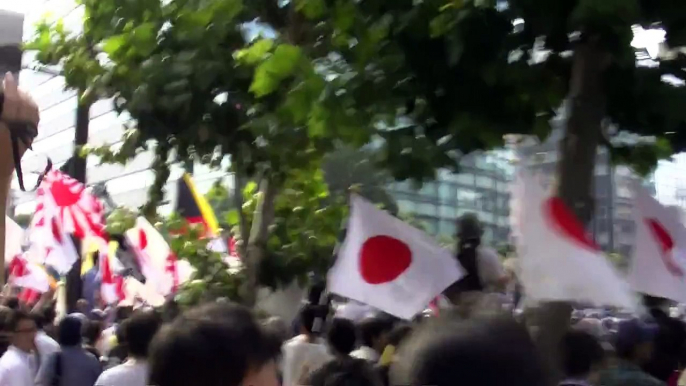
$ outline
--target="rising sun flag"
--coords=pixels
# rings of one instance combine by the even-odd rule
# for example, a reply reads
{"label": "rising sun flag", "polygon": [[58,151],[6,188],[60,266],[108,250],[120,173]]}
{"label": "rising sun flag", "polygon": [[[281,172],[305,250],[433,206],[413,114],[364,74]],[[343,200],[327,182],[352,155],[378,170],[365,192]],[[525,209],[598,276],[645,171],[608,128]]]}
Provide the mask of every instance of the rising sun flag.
{"label": "rising sun flag", "polygon": [[31,224],[32,229],[37,230],[43,228],[49,228],[51,220],[55,218],[65,233],[71,234],[80,239],[90,236],[103,237],[104,231],[104,209],[101,203],[91,194],[87,192],[84,185],[71,177],[57,170],[53,170],[47,174],[37,192],[37,203],[36,211]]}

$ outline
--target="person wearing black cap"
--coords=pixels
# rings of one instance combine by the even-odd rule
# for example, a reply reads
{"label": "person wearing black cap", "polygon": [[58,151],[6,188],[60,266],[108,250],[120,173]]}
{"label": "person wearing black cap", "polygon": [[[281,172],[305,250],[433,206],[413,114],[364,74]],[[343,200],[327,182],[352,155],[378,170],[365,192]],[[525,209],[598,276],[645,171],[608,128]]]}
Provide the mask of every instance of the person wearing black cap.
{"label": "person wearing black cap", "polygon": [[458,231],[457,236],[459,240],[456,259],[465,272],[465,276],[452,285],[444,293],[455,306],[463,317],[469,317],[476,308],[485,309],[493,297],[484,295],[490,292],[502,292],[505,288],[508,278],[496,252],[492,249],[482,246],[483,227],[474,213],[466,213],[458,221]]}
{"label": "person wearing black cap", "polygon": [[642,370],[641,366],[645,365],[650,359],[653,353],[653,342],[659,328],[656,325],[647,323],[637,319],[620,321],[615,339],[615,352],[618,360],[617,364],[602,374],[599,384],[603,386],[664,386],[665,383],[653,377]]}

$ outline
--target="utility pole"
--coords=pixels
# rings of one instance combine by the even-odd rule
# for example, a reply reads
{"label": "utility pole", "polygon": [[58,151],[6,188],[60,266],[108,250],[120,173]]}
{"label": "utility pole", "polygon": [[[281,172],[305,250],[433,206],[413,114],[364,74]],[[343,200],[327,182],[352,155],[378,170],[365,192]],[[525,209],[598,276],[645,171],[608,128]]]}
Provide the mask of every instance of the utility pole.
{"label": "utility pole", "polygon": [[[79,99],[76,112],[76,117],[74,147],[74,153],[71,159],[71,164],[68,173],[78,181],[86,185],[87,179],[87,162],[86,158],[80,156],[79,152],[82,146],[86,145],[88,141],[91,103],[88,101],[83,101],[81,97],[84,93],[80,89],[77,95]],[[82,297],[83,291],[83,281],[81,277],[82,259],[82,244],[80,240],[73,238],[76,249],[79,253],[79,258],[68,273],[66,279],[66,294],[67,312],[71,313],[75,311],[78,300]]]}

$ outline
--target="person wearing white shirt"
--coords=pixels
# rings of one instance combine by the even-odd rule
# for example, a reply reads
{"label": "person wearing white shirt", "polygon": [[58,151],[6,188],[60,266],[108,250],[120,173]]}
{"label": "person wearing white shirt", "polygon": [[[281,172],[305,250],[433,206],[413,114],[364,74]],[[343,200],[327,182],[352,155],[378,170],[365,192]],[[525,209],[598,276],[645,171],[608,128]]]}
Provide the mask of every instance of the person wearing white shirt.
{"label": "person wearing white shirt", "polygon": [[350,357],[362,359],[372,364],[376,364],[380,358],[380,354],[385,347],[386,343],[386,334],[392,329],[393,325],[392,321],[388,321],[378,316],[364,318],[357,327],[362,346],[350,353]]}
{"label": "person wearing white shirt", "polygon": [[10,319],[9,328],[11,332],[11,345],[5,354],[0,359],[0,386],[35,386],[34,378],[35,370],[31,366],[31,352],[34,348],[37,329],[34,319],[27,313],[18,310],[13,312],[13,314]]}
{"label": "person wearing white shirt", "polygon": [[153,311],[136,311],[130,319],[126,320],[121,326],[127,339],[129,354],[129,359],[122,364],[114,367],[102,373],[95,383],[96,386],[143,386],[147,385],[149,370],[147,359],[150,344],[154,336],[161,325],[161,320]]}
{"label": "person wearing white shirt", "polygon": [[283,386],[297,386],[301,385],[302,380],[307,379],[311,373],[318,369],[332,358],[327,347],[324,342],[313,333],[314,322],[317,316],[314,306],[307,306],[300,311],[300,322],[301,334],[284,343],[282,347],[282,362]]}
{"label": "person wearing white shirt", "polygon": [[34,318],[37,328],[37,332],[35,338],[35,357],[37,358],[36,363],[38,367],[38,373],[40,373],[40,369],[45,366],[47,358],[53,354],[60,351],[60,345],[43,330],[44,326],[45,318],[38,313],[33,313]]}

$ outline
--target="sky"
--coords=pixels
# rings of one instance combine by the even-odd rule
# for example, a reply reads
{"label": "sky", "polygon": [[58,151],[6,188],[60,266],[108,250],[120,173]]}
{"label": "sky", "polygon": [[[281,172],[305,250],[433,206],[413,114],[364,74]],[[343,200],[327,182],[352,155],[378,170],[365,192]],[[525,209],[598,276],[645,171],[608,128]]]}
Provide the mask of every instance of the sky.
{"label": "sky", "polygon": [[35,5],[39,1],[35,0],[0,0],[0,10],[7,10],[21,13],[25,13]]}

